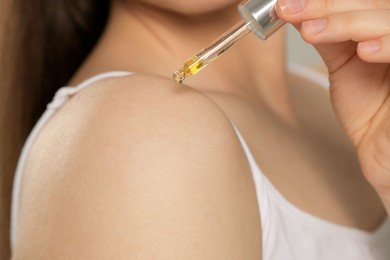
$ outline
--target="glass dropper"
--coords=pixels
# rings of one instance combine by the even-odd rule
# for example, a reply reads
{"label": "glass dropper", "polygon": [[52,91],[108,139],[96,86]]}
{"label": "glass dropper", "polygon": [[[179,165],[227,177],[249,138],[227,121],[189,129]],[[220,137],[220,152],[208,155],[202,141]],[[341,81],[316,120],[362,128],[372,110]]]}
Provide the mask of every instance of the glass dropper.
{"label": "glass dropper", "polygon": [[227,50],[239,40],[245,36],[250,32],[249,25],[243,21],[241,21],[221,36],[216,40],[208,47],[203,49],[196,54],[185,62],[182,67],[178,71],[174,72],[173,77],[176,83],[181,84],[185,80],[187,76],[194,75],[204,68],[215,59]]}
{"label": "glass dropper", "polygon": [[188,76],[194,75],[204,68],[209,64],[250,32],[252,32],[257,36],[263,40],[267,39],[271,35],[279,29],[284,23],[283,21],[278,18],[275,12],[275,4],[277,0],[247,0],[240,4],[238,7],[239,12],[243,19],[243,20],[226,32],[216,40],[208,47],[203,49],[185,62],[181,68],[173,73],[173,80],[180,86]]}

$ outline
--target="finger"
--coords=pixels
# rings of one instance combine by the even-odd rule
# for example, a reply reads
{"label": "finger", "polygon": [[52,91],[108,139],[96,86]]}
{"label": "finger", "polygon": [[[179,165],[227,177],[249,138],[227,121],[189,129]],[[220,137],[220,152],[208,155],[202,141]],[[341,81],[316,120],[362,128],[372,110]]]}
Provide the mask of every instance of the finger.
{"label": "finger", "polygon": [[367,10],[390,9],[390,1],[378,0],[278,0],[275,8],[277,13],[280,18],[288,22],[294,23],[298,23],[304,20],[313,19],[327,16],[331,14],[350,11]]}
{"label": "finger", "polygon": [[358,54],[361,59],[368,62],[377,63],[389,63],[390,61],[390,35],[388,36],[382,37],[381,39],[373,40],[362,42],[359,43],[357,49]]}
{"label": "finger", "polygon": [[333,14],[327,17],[313,20],[305,21],[302,23],[301,30],[302,37],[307,41],[314,44],[319,43],[331,43],[342,42],[350,40],[358,42],[381,38],[387,35],[390,35],[390,25],[389,20],[390,14],[390,10],[362,10],[360,11],[356,11]]}

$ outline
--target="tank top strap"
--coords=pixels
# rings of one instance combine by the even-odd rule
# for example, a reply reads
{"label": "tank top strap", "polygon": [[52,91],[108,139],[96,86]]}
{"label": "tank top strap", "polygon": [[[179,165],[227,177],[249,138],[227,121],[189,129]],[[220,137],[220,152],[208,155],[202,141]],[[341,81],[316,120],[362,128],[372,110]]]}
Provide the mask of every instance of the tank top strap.
{"label": "tank top strap", "polygon": [[131,72],[117,71],[113,71],[111,72],[107,72],[99,74],[85,80],[81,83],[74,87],[72,86],[65,86],[58,89],[52,101],[47,106],[48,110],[53,109],[55,110],[61,107],[65,102],[69,100],[69,98],[77,93],[83,89],[98,81],[108,78],[125,76],[133,74]]}
{"label": "tank top strap", "polygon": [[[275,227],[275,218],[277,218],[280,210],[284,212],[286,208],[289,209],[289,202],[283,199],[282,203],[276,203],[277,198],[282,197],[272,183],[263,172],[261,168],[255,159],[248,145],[239,130],[230,119],[230,122],[234,129],[248,160],[255,186],[257,198],[261,219],[263,243],[263,248],[267,248],[269,243],[271,243],[273,230]],[[305,78],[317,85],[323,88],[328,89],[329,84],[327,76],[311,68],[297,64],[288,64],[288,69],[289,73]]]}
{"label": "tank top strap", "polygon": [[98,81],[108,78],[125,76],[133,74],[132,72],[118,71],[113,71],[111,72],[107,72],[96,75],[86,80],[74,87],[68,86],[62,87],[58,89],[52,101],[47,106],[46,110],[39,119],[30,133],[22,149],[17,165],[14,177],[12,194],[11,215],[11,225],[10,230],[11,248],[15,248],[17,221],[20,196],[21,181],[27,158],[28,155],[33,143],[43,128],[54,114],[76,93]]}
{"label": "tank top strap", "polygon": [[269,186],[271,184],[260,168],[241,133],[232,121],[230,121],[235,131],[239,141],[244,151],[248,161],[251,171],[254,182],[256,193],[260,217],[261,215],[261,220],[263,237],[269,233],[268,230],[270,225],[268,224],[270,220],[271,216],[269,214],[271,210],[270,205],[271,201],[271,197]]}

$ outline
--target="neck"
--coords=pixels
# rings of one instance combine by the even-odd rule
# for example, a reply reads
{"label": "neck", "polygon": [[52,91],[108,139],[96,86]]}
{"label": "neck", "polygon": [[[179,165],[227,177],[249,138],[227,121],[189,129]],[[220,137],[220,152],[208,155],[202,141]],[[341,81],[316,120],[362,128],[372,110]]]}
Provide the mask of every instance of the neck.
{"label": "neck", "polygon": [[[186,16],[138,3],[126,4],[121,1],[112,1],[113,5],[109,23],[101,40],[90,60],[96,58],[104,61],[107,70],[112,69],[149,73],[169,78],[175,70],[179,69],[183,62],[200,50],[207,46],[217,37],[241,20],[237,10],[235,6],[216,12],[200,15]],[[243,39],[205,69],[194,76],[188,78],[184,84],[204,92],[213,92],[237,95],[265,105],[278,115],[288,121],[292,121],[290,97],[286,82],[284,40],[284,33],[281,31],[266,41],[261,41],[251,34]]]}

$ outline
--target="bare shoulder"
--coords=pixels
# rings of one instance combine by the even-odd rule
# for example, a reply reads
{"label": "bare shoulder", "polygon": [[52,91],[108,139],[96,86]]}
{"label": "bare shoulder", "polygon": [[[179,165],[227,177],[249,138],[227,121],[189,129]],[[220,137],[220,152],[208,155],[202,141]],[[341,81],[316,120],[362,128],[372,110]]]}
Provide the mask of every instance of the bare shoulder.
{"label": "bare shoulder", "polygon": [[38,258],[74,259],[259,259],[261,254],[261,232],[256,197],[247,161],[229,121],[219,107],[201,93],[188,87],[177,88],[169,80],[149,75],[135,75],[129,77],[113,78],[98,82],[74,96],[46,126],[33,149],[27,167],[29,176],[24,182],[15,259],[34,256]]}

